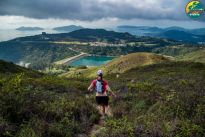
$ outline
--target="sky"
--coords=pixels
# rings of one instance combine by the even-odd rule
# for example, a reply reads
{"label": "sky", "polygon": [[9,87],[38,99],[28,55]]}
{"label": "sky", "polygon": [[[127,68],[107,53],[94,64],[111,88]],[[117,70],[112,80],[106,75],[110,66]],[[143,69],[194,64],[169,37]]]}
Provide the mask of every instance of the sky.
{"label": "sky", "polygon": [[[185,8],[187,4],[190,0],[127,0],[0,0],[0,29],[13,29],[22,26],[28,26],[42,27],[48,29],[59,26],[72,25],[80,25],[84,27],[93,28],[113,28],[119,25],[147,26],[167,27],[174,26],[179,26],[187,28],[200,28],[205,27],[205,16],[203,16],[197,20],[193,20],[188,17],[185,12]],[[204,0],[203,1],[205,6]]]}

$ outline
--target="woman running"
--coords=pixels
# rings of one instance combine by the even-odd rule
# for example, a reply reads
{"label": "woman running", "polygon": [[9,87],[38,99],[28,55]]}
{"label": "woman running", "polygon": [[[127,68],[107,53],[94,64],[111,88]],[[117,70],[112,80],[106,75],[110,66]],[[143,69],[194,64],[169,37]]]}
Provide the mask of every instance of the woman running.
{"label": "woman running", "polygon": [[109,86],[107,81],[103,79],[103,72],[102,70],[98,70],[97,75],[98,76],[97,79],[93,80],[91,84],[88,88],[88,91],[91,92],[92,92],[94,88],[96,91],[96,101],[99,109],[102,115],[102,116],[106,116],[108,115],[109,105],[109,98],[107,93],[108,91],[110,92],[112,96],[116,97],[116,96],[111,90]]}

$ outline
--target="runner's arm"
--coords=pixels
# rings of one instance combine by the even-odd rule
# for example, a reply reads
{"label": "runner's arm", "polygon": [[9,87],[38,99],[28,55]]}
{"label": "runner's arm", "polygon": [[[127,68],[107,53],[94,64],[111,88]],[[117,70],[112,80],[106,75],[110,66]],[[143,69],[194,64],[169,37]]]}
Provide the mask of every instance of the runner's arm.
{"label": "runner's arm", "polygon": [[88,88],[88,91],[91,92],[93,91],[93,88],[94,86],[92,82],[91,84]]}
{"label": "runner's arm", "polygon": [[108,84],[107,87],[107,91],[111,93],[111,96],[117,97],[117,95],[113,92],[109,86]]}

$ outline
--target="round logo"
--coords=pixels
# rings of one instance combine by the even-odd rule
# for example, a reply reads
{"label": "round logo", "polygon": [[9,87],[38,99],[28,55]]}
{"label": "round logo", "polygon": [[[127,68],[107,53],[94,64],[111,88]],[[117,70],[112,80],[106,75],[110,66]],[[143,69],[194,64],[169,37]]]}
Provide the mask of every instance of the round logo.
{"label": "round logo", "polygon": [[204,11],[204,9],[203,5],[200,1],[196,0],[192,0],[194,1],[189,2],[186,7],[186,12],[189,17],[193,19],[197,19],[197,18],[201,17]]}

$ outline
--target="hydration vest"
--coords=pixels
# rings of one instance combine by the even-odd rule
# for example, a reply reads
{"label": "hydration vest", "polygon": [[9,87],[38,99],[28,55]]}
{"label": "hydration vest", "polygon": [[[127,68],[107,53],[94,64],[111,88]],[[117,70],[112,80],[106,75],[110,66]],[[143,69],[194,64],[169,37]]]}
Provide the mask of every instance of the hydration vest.
{"label": "hydration vest", "polygon": [[104,84],[103,80],[97,80],[96,83],[96,92],[98,93],[102,93],[100,94],[104,93],[105,88],[104,90]]}

